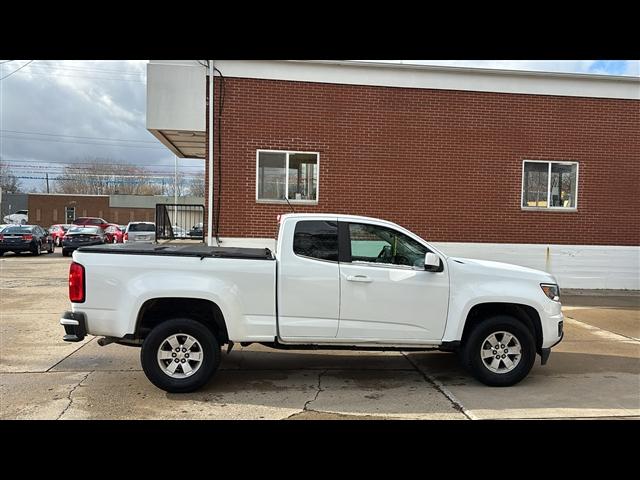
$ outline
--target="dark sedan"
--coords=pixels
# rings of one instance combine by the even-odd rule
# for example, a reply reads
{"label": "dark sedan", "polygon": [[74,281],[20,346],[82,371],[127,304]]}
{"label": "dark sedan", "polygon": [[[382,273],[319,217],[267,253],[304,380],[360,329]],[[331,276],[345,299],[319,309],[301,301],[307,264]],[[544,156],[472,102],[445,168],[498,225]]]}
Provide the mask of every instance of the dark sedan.
{"label": "dark sedan", "polygon": [[106,237],[103,229],[95,226],[71,226],[63,238],[62,244],[63,248],[62,252],[63,256],[69,256],[75,249],[84,246],[104,244],[106,241]]}
{"label": "dark sedan", "polygon": [[37,225],[16,225],[14,226],[8,226],[3,229],[0,234],[0,256],[7,252],[13,252],[17,254],[21,252],[29,252],[35,255],[40,255],[43,250],[53,254],[55,246],[54,240],[47,230]]}

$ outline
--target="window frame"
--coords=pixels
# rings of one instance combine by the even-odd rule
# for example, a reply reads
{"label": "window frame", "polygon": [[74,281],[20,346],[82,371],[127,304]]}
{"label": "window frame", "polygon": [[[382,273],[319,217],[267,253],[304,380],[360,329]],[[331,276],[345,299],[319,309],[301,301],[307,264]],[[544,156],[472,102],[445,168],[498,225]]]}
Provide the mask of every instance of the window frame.
{"label": "window frame", "polygon": [[[287,200],[271,199],[263,199],[259,198],[259,157],[260,153],[285,153],[285,194],[290,204],[313,205],[317,205],[319,201],[320,191],[320,153],[312,151],[283,150],[263,149],[256,149],[256,172],[255,197],[256,203],[277,204],[287,204]],[[312,154],[316,156],[317,172],[318,170],[316,189],[316,196],[315,200],[299,200],[288,198],[289,184],[289,158],[291,154]]]}
{"label": "window frame", "polygon": [[[535,160],[525,159],[522,161],[521,180],[521,188],[520,209],[524,211],[544,211],[567,212],[577,212],[578,208],[579,176],[579,161],[543,160]],[[556,207],[550,206],[551,188],[551,172],[552,164],[569,165],[576,165],[575,198],[575,206],[571,207]],[[548,168],[547,173],[548,177],[547,182],[547,199],[546,197],[547,207],[533,206],[524,206],[525,166],[526,163],[544,163],[548,164]]]}

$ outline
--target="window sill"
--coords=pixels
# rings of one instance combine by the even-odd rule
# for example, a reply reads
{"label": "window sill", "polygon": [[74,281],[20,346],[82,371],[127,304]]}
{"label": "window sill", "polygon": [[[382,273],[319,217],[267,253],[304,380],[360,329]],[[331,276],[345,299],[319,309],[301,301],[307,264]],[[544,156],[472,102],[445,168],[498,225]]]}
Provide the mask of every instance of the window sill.
{"label": "window sill", "polygon": [[549,212],[577,213],[578,211],[577,207],[573,208],[565,207],[521,207],[521,211]]}
{"label": "window sill", "polygon": [[315,205],[319,204],[317,200],[289,200],[289,202],[285,200],[278,200],[260,199],[256,199],[256,203],[263,204],[281,204],[286,205],[289,203],[295,205]]}

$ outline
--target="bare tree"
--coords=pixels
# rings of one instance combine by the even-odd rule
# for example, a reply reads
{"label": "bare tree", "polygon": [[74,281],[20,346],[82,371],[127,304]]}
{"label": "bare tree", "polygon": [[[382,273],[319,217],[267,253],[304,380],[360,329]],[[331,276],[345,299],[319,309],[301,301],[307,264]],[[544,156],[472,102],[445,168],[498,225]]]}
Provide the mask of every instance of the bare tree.
{"label": "bare tree", "polygon": [[55,180],[55,189],[56,193],[105,195],[118,194],[151,195],[161,195],[163,189],[161,185],[151,181],[144,169],[123,163],[119,164],[110,159],[104,158],[90,158],[82,160],[82,166],[69,165],[65,167],[62,175]]}
{"label": "bare tree", "polygon": [[188,186],[190,195],[192,196],[201,197],[205,197],[205,185],[203,177],[193,177],[190,181]]}
{"label": "bare tree", "polygon": [[0,187],[4,193],[17,193],[21,192],[22,186],[21,182],[15,175],[11,173],[9,165],[7,163],[0,159]]}

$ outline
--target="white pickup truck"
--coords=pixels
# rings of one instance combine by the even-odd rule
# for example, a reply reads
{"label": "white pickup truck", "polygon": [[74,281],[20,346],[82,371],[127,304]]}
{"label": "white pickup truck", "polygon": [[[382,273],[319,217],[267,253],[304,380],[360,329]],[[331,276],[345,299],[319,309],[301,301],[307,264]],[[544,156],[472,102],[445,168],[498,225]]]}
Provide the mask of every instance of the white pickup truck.
{"label": "white pickup truck", "polygon": [[268,249],[195,246],[191,245],[104,245],[80,248],[74,252],[69,275],[69,293],[73,308],[61,317],[66,341],[81,341],[88,334],[106,337],[97,342],[141,346],[141,364],[146,375],[155,386],[170,392],[194,391],[208,382],[220,364],[222,345],[258,343],[280,349],[442,350],[459,352],[463,363],[478,380],[490,386],[510,386],[527,376],[538,353],[544,366],[552,348],[563,338],[563,319],[557,283],[552,274],[504,263],[449,257],[413,233],[393,223],[368,217],[321,214],[282,214],[275,253]]}

